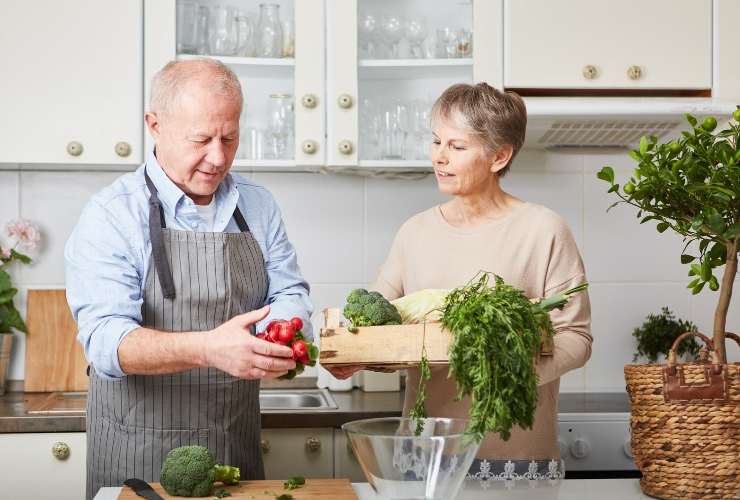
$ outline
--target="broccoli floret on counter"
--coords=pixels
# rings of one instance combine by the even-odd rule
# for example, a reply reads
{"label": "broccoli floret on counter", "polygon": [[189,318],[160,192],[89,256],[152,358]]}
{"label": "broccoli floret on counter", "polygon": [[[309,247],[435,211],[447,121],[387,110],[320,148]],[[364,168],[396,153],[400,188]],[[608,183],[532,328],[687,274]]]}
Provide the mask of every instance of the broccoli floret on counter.
{"label": "broccoli floret on counter", "polygon": [[238,467],[222,465],[217,465],[213,456],[207,448],[200,446],[182,446],[171,450],[166,457],[161,470],[160,483],[169,495],[188,497],[205,497],[211,494],[214,482],[221,482],[228,485],[237,484],[240,478],[240,471]]}
{"label": "broccoli floret on counter", "polygon": [[352,291],[347,297],[347,302],[343,311],[344,316],[351,322],[350,331],[356,331],[356,327],[365,326],[373,326],[393,324],[401,324],[401,318],[397,309],[381,294],[377,292],[369,292],[365,289],[360,288]]}

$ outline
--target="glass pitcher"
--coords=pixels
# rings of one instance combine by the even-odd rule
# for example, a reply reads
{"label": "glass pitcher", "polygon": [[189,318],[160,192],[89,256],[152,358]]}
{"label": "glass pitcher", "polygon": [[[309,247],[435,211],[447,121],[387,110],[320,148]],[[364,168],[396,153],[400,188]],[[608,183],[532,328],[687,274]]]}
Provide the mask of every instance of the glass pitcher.
{"label": "glass pitcher", "polygon": [[260,15],[257,30],[257,57],[274,58],[282,57],[283,53],[283,30],[280,18],[280,6],[277,4],[260,4]]}

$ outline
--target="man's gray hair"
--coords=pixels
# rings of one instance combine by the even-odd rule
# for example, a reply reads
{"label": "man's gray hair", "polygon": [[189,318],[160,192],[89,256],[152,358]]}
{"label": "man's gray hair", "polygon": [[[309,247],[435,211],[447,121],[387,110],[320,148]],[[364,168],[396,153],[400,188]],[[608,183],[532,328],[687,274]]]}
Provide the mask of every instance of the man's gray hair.
{"label": "man's gray hair", "polygon": [[188,83],[199,80],[207,80],[209,88],[215,93],[237,100],[239,104],[240,113],[243,106],[243,96],[240,82],[237,76],[228,66],[217,60],[205,58],[198,58],[184,61],[171,61],[155,74],[151,81],[150,110],[159,115],[166,114],[173,111],[183,89],[187,88]]}

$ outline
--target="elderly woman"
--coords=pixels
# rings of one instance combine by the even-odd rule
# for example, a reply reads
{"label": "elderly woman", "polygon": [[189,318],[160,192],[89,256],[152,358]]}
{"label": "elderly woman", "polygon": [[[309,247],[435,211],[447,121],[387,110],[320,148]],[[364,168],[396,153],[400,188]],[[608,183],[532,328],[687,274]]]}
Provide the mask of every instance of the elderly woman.
{"label": "elderly woman", "polygon": [[[372,287],[390,300],[427,288],[454,288],[465,284],[481,270],[493,272],[531,297],[546,297],[587,281],[582,260],[571,232],[563,218],[546,207],[519,199],[503,190],[499,181],[508,171],[524,140],[527,117],[524,102],[517,94],[501,92],[484,83],[475,85],[459,84],[449,87],[433,106],[431,158],[440,192],[453,196],[451,200],[415,215],[402,225],[376,281]],[[557,407],[560,376],[581,366],[589,359],[591,347],[589,298],[585,292],[574,296],[563,310],[551,312],[555,332],[553,356],[541,358],[536,367],[539,379],[538,400],[533,428],[527,431],[515,426],[508,442],[491,433],[482,443],[469,475],[480,479],[530,477],[559,478],[564,473],[557,443]],[[432,377],[427,386],[426,410],[429,416],[469,418],[470,401],[455,402],[456,384],[448,375],[448,366],[432,367]],[[415,401],[419,378],[419,369],[410,369],[406,383],[404,414],[408,414]]]}

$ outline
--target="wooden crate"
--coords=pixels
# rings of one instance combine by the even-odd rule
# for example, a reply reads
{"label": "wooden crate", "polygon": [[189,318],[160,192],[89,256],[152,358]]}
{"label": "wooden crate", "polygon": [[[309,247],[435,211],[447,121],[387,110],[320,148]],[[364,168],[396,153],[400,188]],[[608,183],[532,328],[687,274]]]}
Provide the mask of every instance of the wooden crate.
{"label": "wooden crate", "polygon": [[[332,308],[324,310],[325,326],[320,333],[321,340],[319,362],[325,366],[339,366],[362,365],[375,366],[383,368],[402,368],[419,364],[421,359],[422,345],[426,346],[427,358],[430,364],[447,364],[449,347],[452,340],[452,334],[443,328],[440,322],[433,322],[418,324],[359,327],[357,333],[350,332],[345,325],[340,309]],[[552,355],[552,343],[543,342],[541,355]]]}

